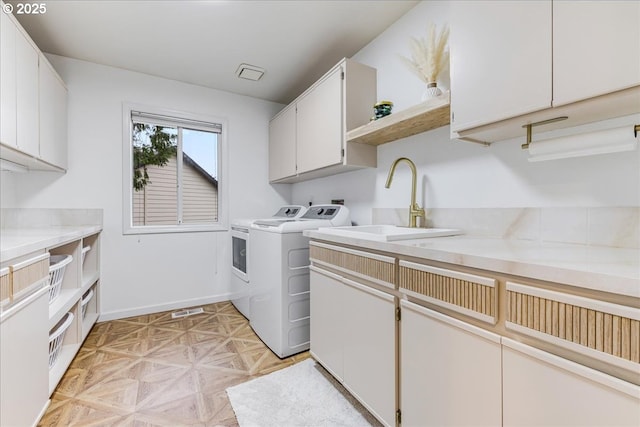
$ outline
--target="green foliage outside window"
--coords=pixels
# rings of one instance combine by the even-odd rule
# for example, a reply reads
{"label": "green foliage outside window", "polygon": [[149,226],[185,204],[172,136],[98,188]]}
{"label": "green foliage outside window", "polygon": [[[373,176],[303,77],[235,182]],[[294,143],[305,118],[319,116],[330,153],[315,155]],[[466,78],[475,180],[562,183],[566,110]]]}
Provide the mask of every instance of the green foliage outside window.
{"label": "green foliage outside window", "polygon": [[177,151],[177,131],[175,128],[151,125],[133,122],[133,188],[137,191],[143,190],[145,186],[150,183],[147,166],[153,165],[161,167],[166,165],[171,157],[176,155]]}

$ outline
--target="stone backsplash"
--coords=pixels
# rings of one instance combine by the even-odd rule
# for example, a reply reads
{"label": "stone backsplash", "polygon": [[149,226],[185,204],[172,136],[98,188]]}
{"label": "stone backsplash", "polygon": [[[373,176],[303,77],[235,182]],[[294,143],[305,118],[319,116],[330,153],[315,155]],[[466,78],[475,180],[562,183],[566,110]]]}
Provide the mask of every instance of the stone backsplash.
{"label": "stone backsplash", "polygon": [[[585,208],[560,207],[556,208],[446,208],[426,209],[426,222],[420,226],[439,228],[456,228],[464,230],[467,235],[495,238],[540,241],[626,248],[640,248],[640,207],[595,207]],[[372,224],[391,224],[403,226],[408,225],[408,208],[372,208]]]}

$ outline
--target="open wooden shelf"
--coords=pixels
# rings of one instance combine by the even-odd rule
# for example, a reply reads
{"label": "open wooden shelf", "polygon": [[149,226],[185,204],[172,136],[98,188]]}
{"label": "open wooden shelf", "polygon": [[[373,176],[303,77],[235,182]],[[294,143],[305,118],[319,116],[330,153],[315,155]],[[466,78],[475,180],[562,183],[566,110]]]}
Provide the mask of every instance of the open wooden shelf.
{"label": "open wooden shelf", "polygon": [[371,145],[379,145],[448,125],[450,121],[450,99],[448,91],[441,95],[396,113],[394,113],[347,132],[347,142],[353,142]]}

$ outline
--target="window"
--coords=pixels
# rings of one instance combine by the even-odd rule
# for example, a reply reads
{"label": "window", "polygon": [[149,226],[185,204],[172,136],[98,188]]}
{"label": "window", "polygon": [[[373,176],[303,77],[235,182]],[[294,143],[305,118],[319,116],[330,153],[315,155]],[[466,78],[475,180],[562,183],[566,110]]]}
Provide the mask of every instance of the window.
{"label": "window", "polygon": [[188,114],[127,107],[125,111],[125,172],[124,176],[125,218],[125,233],[145,233],[191,231],[207,231],[224,229],[221,219],[222,185],[220,154],[224,140],[222,120],[196,118]]}

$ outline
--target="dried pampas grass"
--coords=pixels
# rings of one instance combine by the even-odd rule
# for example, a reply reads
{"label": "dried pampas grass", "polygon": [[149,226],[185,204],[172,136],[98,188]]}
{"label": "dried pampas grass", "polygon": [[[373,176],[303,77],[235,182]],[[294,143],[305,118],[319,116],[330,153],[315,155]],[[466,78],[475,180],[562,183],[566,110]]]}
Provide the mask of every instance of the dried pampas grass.
{"label": "dried pampas grass", "polygon": [[428,30],[428,39],[420,38],[411,38],[411,48],[412,58],[410,59],[400,55],[401,60],[407,65],[410,70],[426,83],[436,83],[438,77],[447,66],[449,62],[449,50],[446,49],[449,35],[449,28],[445,25],[436,37],[436,28],[434,24],[430,22]]}

